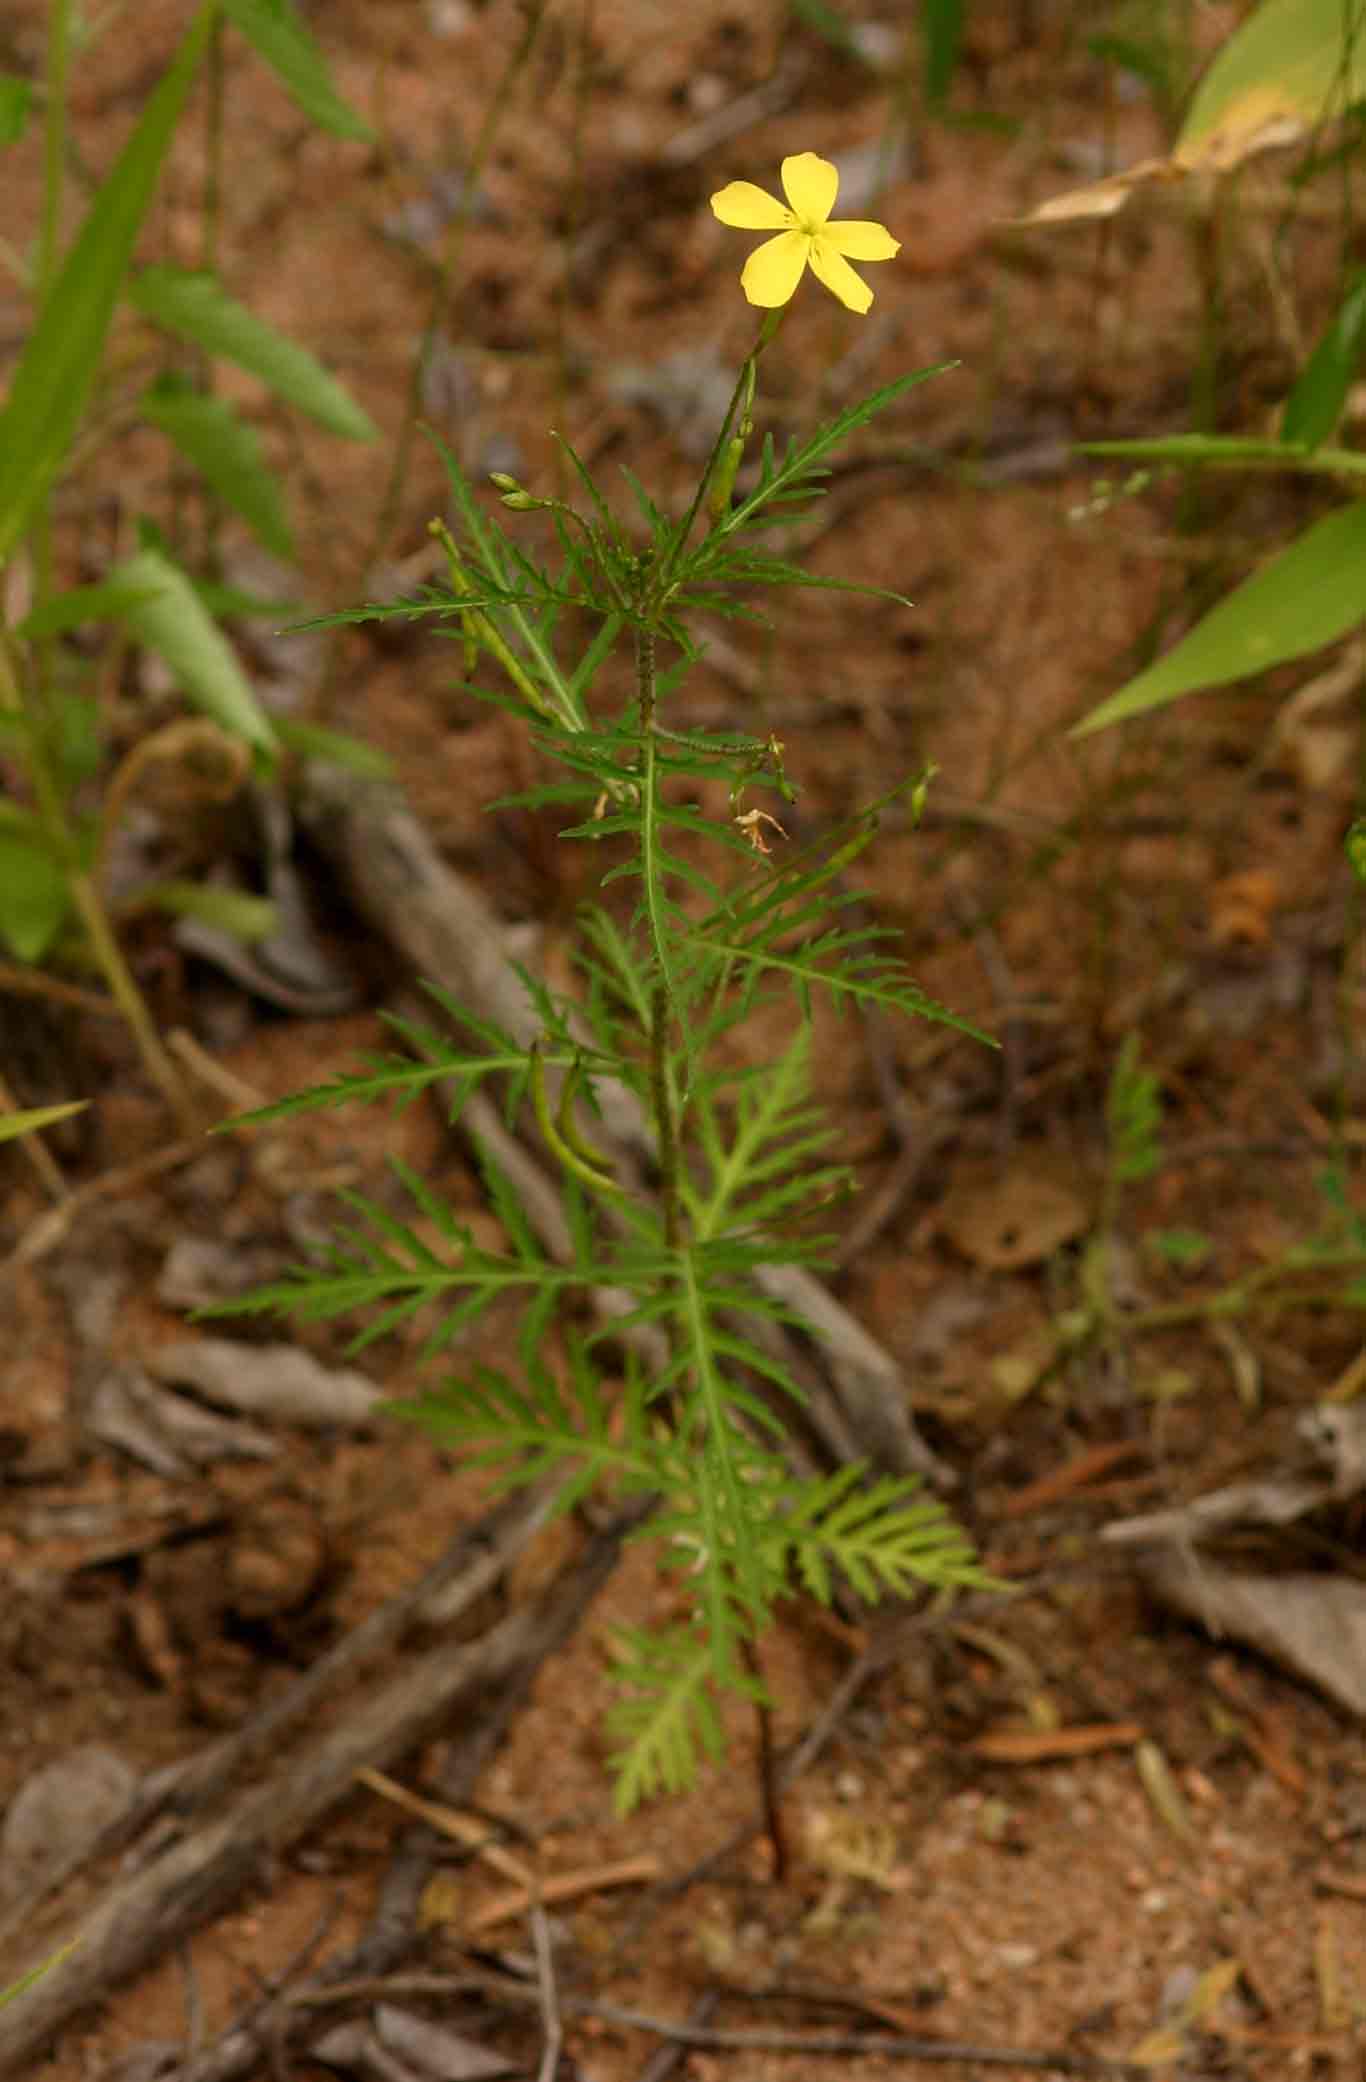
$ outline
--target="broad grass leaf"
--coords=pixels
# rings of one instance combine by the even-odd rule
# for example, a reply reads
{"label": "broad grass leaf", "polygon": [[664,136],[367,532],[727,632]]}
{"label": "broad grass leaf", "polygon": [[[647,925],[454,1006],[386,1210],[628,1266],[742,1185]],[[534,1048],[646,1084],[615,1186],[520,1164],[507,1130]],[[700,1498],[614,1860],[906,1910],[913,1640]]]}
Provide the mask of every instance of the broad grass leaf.
{"label": "broad grass leaf", "polygon": [[39,837],[31,838],[21,830],[0,827],[0,940],[16,960],[26,963],[38,963],[54,942],[67,915],[70,903],[67,880],[61,866]]}
{"label": "broad grass leaf", "polygon": [[1358,269],[1351,278],[1335,314],[1304,367],[1287,400],[1280,429],[1281,442],[1315,449],[1327,439],[1339,422],[1366,346],[1366,270]]}
{"label": "broad grass leaf", "polygon": [[1050,199],[1018,220],[1025,225],[1105,218],[1124,208],[1134,194],[1203,174],[1227,173],[1264,150],[1293,143],[1366,96],[1366,0],[1264,0],[1217,52],[1194,96],[1171,155],[1145,159],[1131,167]]}
{"label": "broad grass leaf", "polygon": [[222,0],[222,10],[262,59],[275,72],[296,103],[317,126],[337,136],[371,143],[375,137],[371,126],[337,94],[321,52],[290,0]]}
{"label": "broad grass leaf", "polygon": [[1176,144],[1173,158],[1185,168],[1229,169],[1269,145],[1292,141],[1366,96],[1366,0],[1267,0],[1232,34],[1214,58],[1194,96]]}
{"label": "broad grass leaf", "polygon": [[198,708],[229,733],[247,741],[270,763],[277,757],[278,741],[268,718],[259,705],[233,651],[203,605],[188,577],[157,549],[147,548],[124,562],[113,575],[116,580],[136,588],[140,596],[123,617],[133,634],[168,664]]}
{"label": "broad grass leaf", "polygon": [[20,75],[0,74],[0,149],[20,141],[25,131],[33,100],[33,83]]}
{"label": "broad grass leaf", "polygon": [[1243,678],[1338,640],[1366,617],[1366,503],[1363,499],[1325,516],[1222,601],[1164,657],[1094,709],[1071,733],[1077,738],[1168,704],[1189,692]]}
{"label": "broad grass leaf", "polygon": [[73,588],[45,599],[27,615],[13,633],[28,642],[58,636],[89,623],[106,621],[124,616],[144,599],[152,596],[156,589],[125,581],[107,580],[95,584]]}
{"label": "broad grass leaf", "polygon": [[925,89],[931,108],[941,105],[947,97],[958,63],[963,35],[963,0],[924,0],[920,10],[925,54]]}
{"label": "broad grass leaf", "polygon": [[[43,1107],[18,1111],[0,1116],[0,1143],[43,1128],[84,1109],[90,1102],[83,1100],[55,1104]],[[24,1990],[44,1969],[40,1968],[35,1975],[17,1984],[0,1995],[0,2005]]]}
{"label": "broad grass leaf", "polygon": [[35,509],[62,470],[81,419],[100,363],[113,312],[153,190],[206,42],[215,11],[206,7],[196,18],[171,67],[154,92],[112,172],[97,193],[83,225],[58,272],[20,358],[0,420],[0,567],[24,534]]}
{"label": "broad grass leaf", "polygon": [[339,383],[308,350],[278,332],[229,295],[213,274],[157,265],[142,272],[130,286],[130,301],[149,319],[195,344],[209,355],[226,360],[258,377],[276,396],[298,408],[332,432],[346,438],[370,442],[378,437],[374,424]]}
{"label": "broad grass leaf", "polygon": [[185,389],[158,388],[143,396],[142,415],[165,434],[184,457],[193,464],[217,499],[245,520],[262,544],[274,555],[287,562],[293,557],[293,545],[278,482],[264,461],[256,432],[223,398]]}
{"label": "broad grass leaf", "polygon": [[210,926],[248,945],[266,938],[279,928],[279,911],[271,901],[231,887],[178,880],[169,880],[142,885],[136,893],[137,909],[156,910],[177,918],[190,918]]}

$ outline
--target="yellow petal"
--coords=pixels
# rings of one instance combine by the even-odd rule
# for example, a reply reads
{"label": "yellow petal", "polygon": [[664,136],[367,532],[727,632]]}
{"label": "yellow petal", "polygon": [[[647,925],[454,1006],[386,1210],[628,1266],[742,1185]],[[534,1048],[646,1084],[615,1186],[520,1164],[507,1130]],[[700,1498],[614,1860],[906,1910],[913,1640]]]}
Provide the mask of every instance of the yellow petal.
{"label": "yellow petal", "polygon": [[835,165],[810,152],[784,158],[781,168],[782,187],[794,214],[805,229],[813,229],[824,224],[833,208],[839,185],[838,172]]}
{"label": "yellow petal", "polygon": [[793,294],[804,271],[812,241],[804,234],[790,229],[765,242],[752,253],[742,272],[741,283],[743,292],[750,303],[763,308],[775,308],[786,304]]}
{"label": "yellow petal", "polygon": [[789,223],[789,213],[782,203],[752,182],[738,181],[730,184],[710,197],[712,210],[720,222],[734,228],[761,230],[779,230]]}
{"label": "yellow petal", "polygon": [[851,260],[872,261],[891,259],[900,251],[900,244],[883,226],[875,222],[848,220],[825,224],[820,234],[821,242],[830,249]]}
{"label": "yellow petal", "polygon": [[873,299],[872,292],[843,257],[822,238],[810,240],[810,264],[818,279],[848,308],[859,313],[866,313]]}

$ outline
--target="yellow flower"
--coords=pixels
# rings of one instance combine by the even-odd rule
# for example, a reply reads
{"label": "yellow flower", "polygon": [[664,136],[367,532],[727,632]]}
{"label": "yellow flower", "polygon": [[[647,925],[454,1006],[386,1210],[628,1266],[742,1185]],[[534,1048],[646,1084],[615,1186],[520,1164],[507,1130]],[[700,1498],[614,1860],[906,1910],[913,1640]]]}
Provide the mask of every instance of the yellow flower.
{"label": "yellow flower", "polygon": [[840,181],[835,165],[809,152],[784,158],[780,173],[787,206],[751,182],[733,182],[711,197],[712,211],[724,225],[750,230],[770,230],[778,233],[751,253],[742,273],[741,286],[749,303],[766,309],[785,305],[793,295],[808,263],[819,281],[849,309],[866,314],[873,294],[848,261],[891,260],[901,247],[882,225],[869,221],[828,222]]}

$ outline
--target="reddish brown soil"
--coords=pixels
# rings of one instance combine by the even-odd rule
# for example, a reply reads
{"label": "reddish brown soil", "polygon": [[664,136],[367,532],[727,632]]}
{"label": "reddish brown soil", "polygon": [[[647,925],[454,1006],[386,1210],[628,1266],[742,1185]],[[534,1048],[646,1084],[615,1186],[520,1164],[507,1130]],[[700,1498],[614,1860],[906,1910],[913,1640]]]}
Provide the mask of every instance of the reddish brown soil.
{"label": "reddish brown soil", "polygon": [[[961,1477],[961,1503],[992,1567],[1024,1587],[968,1629],[926,1628],[856,1701],[790,1803],[800,1856],[780,1887],[757,1847],[638,1926],[629,1893],[569,1906],[557,1921],[561,1973],[610,2001],[677,2020],[716,1987],[727,2026],[838,2027],[814,1995],[855,1992],[911,2034],[1129,2056],[1226,1960],[1238,1978],[1173,2044],[1183,2076],[1361,2076],[1366,2005],[1366,1782],[1357,1727],[1269,1663],[1235,1652],[1239,1710],[1214,1680],[1226,1648],[1157,1613],[1096,1548],[1105,1522],[1276,1464],[1294,1417],[1342,1377],[1359,1345],[1346,1307],[1269,1313],[1240,1325],[1237,1355],[1197,1324],[1038,1376],[1100,1206],[1106,1077],[1128,1032],[1164,1081],[1167,1162],[1122,1199],[1118,1230],[1154,1303],[1235,1278],[1312,1231],[1335,1138],[1360,1144],[1360,978],[1341,835],[1352,812],[1354,746],[1310,784],[1271,733],[1295,674],[1214,695],[1078,746],[1065,731],[1189,615],[1188,574],[1210,591],[1288,533],[1305,504],[1267,485],[1209,487],[1193,534],[1169,485],[1083,518],[1096,470],[1062,451],[1072,439],[1184,427],[1202,320],[1200,225],[1147,205],[1107,231],[1022,232],[1010,223],[1049,192],[1160,145],[1146,98],[1118,92],[1086,47],[1113,11],[1078,0],[974,0],[950,121],[923,120],[913,78],[840,61],[777,0],[605,0],[553,7],[498,126],[474,220],[458,245],[425,412],[468,467],[555,485],[557,426],[611,484],[619,461],[675,502],[696,466],[669,415],[666,358],[688,350],[731,370],[754,332],[736,283],[746,241],[713,222],[706,196],[732,177],[772,182],[783,153],[871,151],[907,114],[911,144],[870,206],[904,242],[861,321],[806,284],[763,369],[762,412],[780,435],[919,362],[958,362],[855,443],[808,552],[814,569],[908,592],[915,612],[832,592],[783,599],[775,636],[729,622],[680,699],[686,719],[775,730],[814,824],[932,759],[941,774],[919,833],[891,823],[864,878],[930,990],[1007,1040],[999,1062],[926,1027],[887,1037],[908,1101],[952,1132],[838,1290],[909,1368],[920,1423]],[[117,1282],[105,1356],[137,1358],[184,1327],[155,1293],[168,1245],[189,1233],[284,1257],[323,1217],[330,1185],[375,1182],[399,1152],[473,1209],[480,1189],[433,1121],[417,1112],[316,1117],[282,1131],[275,1177],[215,1150],[183,1174],[144,1177],[86,1209],[57,1247],[6,1275],[0,1554],[15,1583],[0,1619],[0,1804],[52,1755],[100,1740],[140,1770],[192,1750],[424,1566],[482,1494],[418,1439],[383,1431],[189,1479],[150,1475],[83,1434],[78,1301],[102,1277]],[[357,598],[433,288],[434,241],[395,237],[463,164],[525,27],[512,0],[341,0],[310,13],[342,89],[378,126],[374,149],[316,135],[231,33],[225,41],[222,267],[233,292],[330,362],[385,431],[379,447],[349,446],[252,404],[291,493],[302,572],[268,581],[333,606]],[[460,699],[448,645],[357,631],[332,650],[326,716],[384,750],[440,845],[516,918],[562,920],[576,895],[546,825],[484,807],[529,772],[503,717]],[[547,1667],[480,1797],[541,1843],[550,1873],[647,1851],[676,1876],[750,1813],[752,1729],[733,1716],[733,1760],[687,1796],[614,1820],[601,1735],[608,1630],[658,1611],[667,1592],[645,1551],[632,1553],[574,1646]],[[206,2043],[331,1913],[324,1956],[362,1927],[400,1817],[364,1794],[244,1903],[54,2048],[42,2076],[76,2082],[149,2040]],[[1337,265],[1334,224],[1250,187],[1223,231],[1221,418],[1259,431],[1294,365],[1270,322],[1269,267],[1311,339]],[[133,948],[159,1018],[191,1028],[246,1089],[276,1097],[351,1062],[378,1032],[372,1013],[293,1021],[191,965],[152,929]],[[252,1654],[228,1654],[218,1585],[233,1527],[305,1499],[327,1563],[307,1613]],[[155,1150],[166,1125],[118,1029],[66,1027],[55,1087],[102,1092],[91,1122],[57,1149],[75,1185]],[[107,166],[183,23],[180,5],[145,0],[77,64],[73,132],[88,177]],[[59,541],[88,579],[168,497],[160,451],[133,440],[94,460],[61,500]],[[819,1080],[873,1196],[897,1158],[866,1035],[823,1027]],[[822,1712],[857,1645],[795,1609],[763,1651],[784,1742]],[[1132,1741],[1062,1760],[993,1763],[973,1746],[993,1730],[1132,1724],[1168,1763],[1190,1824],[1178,1835],[1144,1786]],[[1071,1196],[1057,1244],[982,1242],[980,1190],[1008,1179]],[[420,439],[401,483],[385,568],[425,575],[425,523],[445,503],[438,459]],[[203,134],[186,127],[148,250],[197,257]],[[568,2024],[568,2052],[593,2082],[643,2075],[655,2042],[599,2021]],[[691,2052],[694,2082],[808,2082],[843,2065],[800,2054]],[[690,132],[794,62],[788,100],[695,155]],[[1,1253],[23,1245],[49,1204],[22,1156],[7,1152]],[[27,145],[5,159],[5,237],[22,244],[36,223],[39,153]],[[433,1956],[458,1961],[468,1917],[500,1883],[468,1871],[444,1903]],[[203,1523],[187,1543],[102,1560],[101,1541],[175,1512]],[[1031,1507],[1030,1488],[1100,1444],[1126,1447],[1110,1468]],[[45,8],[10,0],[4,63],[38,65]],[[1199,1275],[1163,1269],[1151,1238],[1181,1228],[1210,1240]],[[0,375],[24,335],[26,303],[0,282]],[[411,1340],[366,1357],[386,1386],[411,1380]],[[895,41],[910,10],[864,0],[846,9]],[[127,688],[110,688],[112,740],[142,727]],[[24,1101],[51,1095],[19,1056],[4,1071]],[[1198,27],[1211,45],[1238,10],[1207,6]]]}

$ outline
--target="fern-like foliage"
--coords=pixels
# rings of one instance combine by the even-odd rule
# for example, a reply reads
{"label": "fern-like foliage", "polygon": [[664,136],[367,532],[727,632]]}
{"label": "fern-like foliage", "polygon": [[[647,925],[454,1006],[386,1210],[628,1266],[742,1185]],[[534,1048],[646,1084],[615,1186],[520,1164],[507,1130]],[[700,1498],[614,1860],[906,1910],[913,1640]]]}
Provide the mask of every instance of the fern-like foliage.
{"label": "fern-like foliage", "polygon": [[[750,487],[731,499],[755,384],[750,361],[688,512],[671,519],[628,471],[629,521],[619,518],[577,452],[563,443],[577,504],[496,480],[513,511],[539,511],[555,562],[543,563],[487,513],[446,451],[456,531],[436,523],[450,582],[413,598],[332,619],[427,615],[464,648],[470,691],[524,720],[541,771],[512,801],[562,813],[566,841],[595,849],[599,890],[579,917],[577,992],[561,995],[519,970],[538,1033],[531,1042],[436,991],[431,1020],[391,1020],[395,1049],[249,1117],[258,1121],[353,1103],[403,1105],[432,1092],[455,1120],[475,1092],[498,1099],[510,1126],[534,1128],[559,1182],[564,1247],[548,1248],[507,1174],[484,1153],[480,1171],[504,1240],[492,1248],[418,1175],[394,1165],[395,1197],[345,1195],[345,1219],[326,1254],[219,1312],[289,1311],[307,1320],[360,1319],[352,1350],[422,1317],[425,1356],[450,1369],[401,1412],[503,1484],[548,1482],[565,1510],[602,1491],[656,1500],[636,1536],[651,1539],[687,1594],[692,1616],[665,1635],[624,1634],[612,1727],[620,1805],[684,1785],[722,1743],[724,1697],[761,1698],[749,1655],[783,1598],[801,1592],[828,1603],[839,1587],[866,1600],[982,1581],[967,1539],[916,1482],[855,1467],[798,1480],[783,1450],[802,1396],[774,1330],[810,1332],[758,1277],[770,1267],[819,1263],[832,1210],[853,1187],[810,1089],[811,1012],[817,993],[838,1007],[871,1007],[977,1031],[919,989],[846,879],[901,788],[803,851],[789,844],[780,822],[795,794],[777,740],[737,732],[676,729],[666,719],[674,683],[698,655],[687,624],[693,606],[746,614],[758,589],[818,583],[756,538],[819,498],[832,451],[936,370],[905,375],[781,451],[765,438]],[[649,1193],[630,1187],[600,1137],[607,1083],[634,1095],[652,1134],[655,1172]],[[511,1300],[518,1325],[498,1366],[460,1360],[467,1333]],[[771,1060],[754,1063],[738,1031],[758,1008],[786,1010],[791,1035]],[[631,693],[612,698],[614,662],[628,639],[635,655]]]}

